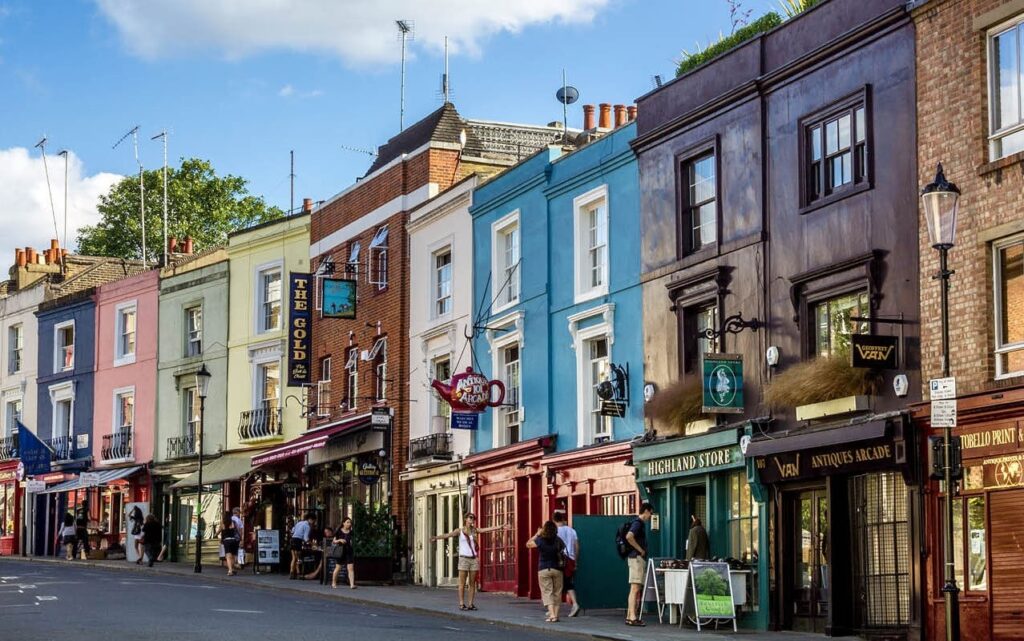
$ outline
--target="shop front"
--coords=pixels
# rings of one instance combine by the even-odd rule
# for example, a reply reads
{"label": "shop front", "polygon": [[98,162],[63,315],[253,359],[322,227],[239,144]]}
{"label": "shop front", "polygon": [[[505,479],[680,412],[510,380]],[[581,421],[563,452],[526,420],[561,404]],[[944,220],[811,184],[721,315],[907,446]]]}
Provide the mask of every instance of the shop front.
{"label": "shop front", "polygon": [[[469,472],[460,461],[448,461],[432,465],[412,467],[401,474],[400,479],[411,484],[413,500],[412,543],[414,579],[416,583],[433,587],[458,585],[458,540],[452,539],[430,540],[435,536],[448,533],[461,526],[465,513],[469,512],[468,485]],[[411,454],[410,461],[417,461]]]}
{"label": "shop front", "polygon": [[163,500],[169,511],[171,533],[169,537],[172,559],[176,561],[194,562],[196,536],[201,532],[201,547],[203,563],[218,561],[220,547],[218,533],[224,511],[240,506],[231,488],[239,485],[241,479],[252,471],[251,452],[230,452],[215,458],[205,459],[203,463],[201,506],[198,488],[198,470],[169,485],[168,490],[173,493]]}
{"label": "shop front", "polygon": [[16,555],[19,551],[19,543],[21,539],[21,513],[23,497],[23,485],[17,481],[16,471],[19,463],[16,459],[0,464],[0,556]]}
{"label": "shop front", "polygon": [[920,639],[921,625],[919,616],[922,574],[917,550],[920,543],[920,494],[915,483],[914,433],[904,411],[856,418],[843,424],[796,430],[787,434],[752,441],[746,449],[761,483],[767,487],[771,507],[772,627],[837,636],[856,634],[867,638],[888,639]]}
{"label": "shop front", "polygon": [[542,462],[546,484],[544,514],[549,517],[557,509],[565,510],[570,520],[577,515],[595,515],[610,516],[635,514],[638,506],[638,492],[633,468],[630,462],[633,454],[629,441],[590,446],[569,451],[550,454],[543,457]]}
{"label": "shop front", "polygon": [[693,436],[633,444],[633,463],[636,468],[636,483],[655,510],[649,536],[650,556],[671,559],[685,559],[692,517],[700,518],[708,534],[712,557],[730,560],[734,575],[734,596],[739,626],[751,629],[766,629],[768,625],[768,557],[764,552],[769,546],[767,527],[770,506],[757,500],[759,487],[751,487],[740,443],[744,429],[732,427]]}

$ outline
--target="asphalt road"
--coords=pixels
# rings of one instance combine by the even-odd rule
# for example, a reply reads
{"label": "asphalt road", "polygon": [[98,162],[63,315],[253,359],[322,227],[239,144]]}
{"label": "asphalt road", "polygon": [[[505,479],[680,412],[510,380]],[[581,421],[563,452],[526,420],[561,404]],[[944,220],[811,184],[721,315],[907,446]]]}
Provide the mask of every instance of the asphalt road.
{"label": "asphalt road", "polygon": [[316,597],[207,582],[193,576],[184,581],[174,576],[111,572],[95,568],[0,561],[0,641],[119,641],[123,639],[146,641],[209,641],[239,640],[312,641],[342,637],[378,641],[459,640],[516,641],[565,640],[555,632],[545,634],[384,608],[373,608]]}

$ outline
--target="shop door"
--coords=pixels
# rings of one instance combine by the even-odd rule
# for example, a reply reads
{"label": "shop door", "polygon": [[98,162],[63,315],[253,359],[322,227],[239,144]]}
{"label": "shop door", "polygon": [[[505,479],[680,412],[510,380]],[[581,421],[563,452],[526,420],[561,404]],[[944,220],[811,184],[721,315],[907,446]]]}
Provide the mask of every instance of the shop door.
{"label": "shop door", "polygon": [[[434,566],[434,584],[441,586],[451,586],[457,584],[458,572],[458,538],[440,539],[436,544]],[[460,494],[449,494],[438,496],[430,496],[429,499],[437,501],[437,507],[433,510],[435,521],[434,529],[436,535],[449,533],[461,526]]]}
{"label": "shop door", "polygon": [[991,529],[992,623],[992,641],[1024,641],[1024,587],[1024,490],[994,492],[989,495],[991,513],[993,520],[999,519]]}
{"label": "shop door", "polygon": [[791,558],[792,582],[790,588],[793,605],[792,630],[823,633],[827,622],[830,581],[828,559],[828,500],[825,488],[821,487],[789,494],[787,500],[791,502],[789,532],[794,553]]}
{"label": "shop door", "polygon": [[679,539],[677,556],[681,558],[685,557],[688,544],[688,538],[693,516],[699,518],[706,528],[708,527],[707,516],[707,501],[706,486],[702,484],[697,486],[686,486],[678,488],[681,520],[677,529]]}
{"label": "shop door", "polygon": [[[515,592],[517,588],[517,579],[515,533],[515,529],[501,529],[480,535],[481,555],[481,581],[484,589],[488,591],[505,592]],[[482,500],[482,527],[493,527],[509,523],[516,524],[516,515],[515,511],[516,497],[513,492],[485,496]]]}

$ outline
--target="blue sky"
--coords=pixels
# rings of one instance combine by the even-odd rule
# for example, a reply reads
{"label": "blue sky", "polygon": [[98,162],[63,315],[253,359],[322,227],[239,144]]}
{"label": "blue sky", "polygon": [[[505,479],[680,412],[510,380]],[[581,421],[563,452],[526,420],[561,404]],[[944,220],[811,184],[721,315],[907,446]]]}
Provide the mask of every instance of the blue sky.
{"label": "blue sky", "polygon": [[[136,169],[130,146],[110,149],[125,131],[140,124],[142,162],[149,168],[161,164],[161,147],[148,139],[165,127],[171,131],[170,157],[193,156],[210,159],[219,172],[246,176],[253,192],[282,207],[289,206],[289,150],[296,150],[296,198],[328,199],[363,174],[371,158],[343,147],[374,149],[398,132],[399,44],[392,28],[395,17],[415,19],[417,31],[407,67],[406,125],[440,106],[441,37],[452,39],[451,70],[453,101],[465,117],[543,124],[561,118],[561,108],[554,98],[564,66],[582,98],[570,112],[570,126],[582,120],[579,103],[627,103],[651,89],[653,74],[670,78],[679,52],[730,30],[726,0],[377,0],[296,0],[292,2],[227,0],[165,0],[144,11],[132,0],[68,0],[61,2],[0,0],[0,238],[6,247],[42,244],[53,229],[38,150],[30,149],[46,133],[49,156],[64,148],[72,150],[72,225],[92,221],[95,199],[116,177]],[[63,196],[63,160],[52,157],[48,161],[59,212]],[[744,2],[755,17],[773,7],[767,0]],[[26,216],[40,223],[25,229]]]}

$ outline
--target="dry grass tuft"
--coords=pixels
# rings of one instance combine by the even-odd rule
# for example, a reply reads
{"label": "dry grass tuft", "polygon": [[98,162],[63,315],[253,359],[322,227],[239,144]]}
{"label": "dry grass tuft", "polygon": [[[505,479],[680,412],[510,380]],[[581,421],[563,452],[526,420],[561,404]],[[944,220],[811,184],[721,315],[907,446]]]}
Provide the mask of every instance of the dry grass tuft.
{"label": "dry grass tuft", "polygon": [[871,370],[852,367],[848,359],[844,357],[821,357],[793,365],[774,377],[765,390],[764,402],[767,407],[774,411],[786,410],[798,406],[827,401],[854,395],[871,394],[878,388],[878,375]]}
{"label": "dry grass tuft", "polygon": [[703,395],[701,381],[698,377],[689,377],[678,381],[657,392],[645,408],[645,415],[665,423],[671,434],[682,434],[686,424],[709,417],[702,412],[703,402]]}

